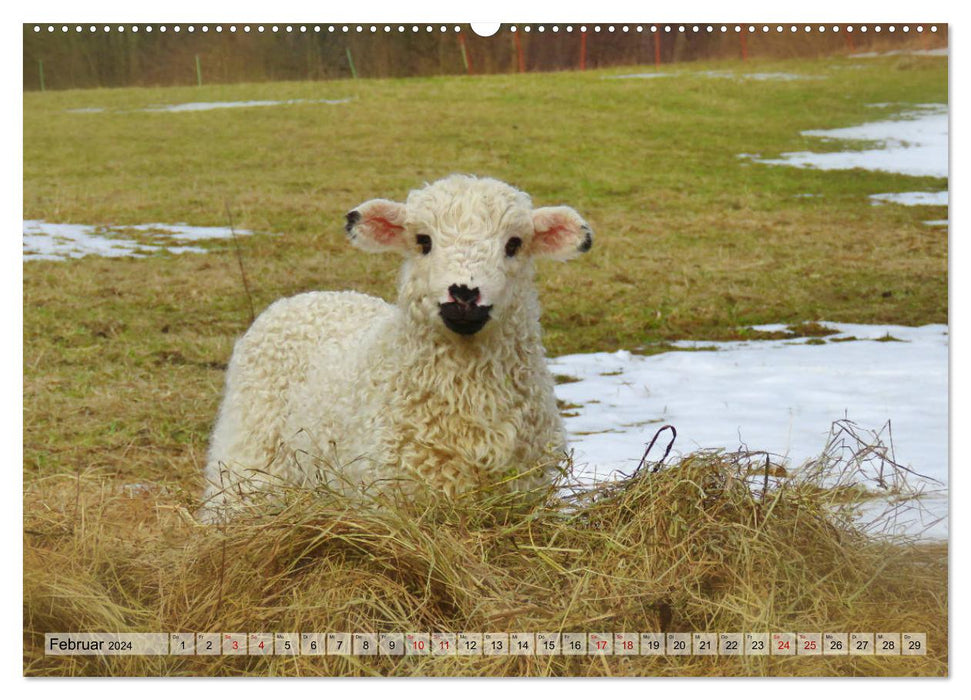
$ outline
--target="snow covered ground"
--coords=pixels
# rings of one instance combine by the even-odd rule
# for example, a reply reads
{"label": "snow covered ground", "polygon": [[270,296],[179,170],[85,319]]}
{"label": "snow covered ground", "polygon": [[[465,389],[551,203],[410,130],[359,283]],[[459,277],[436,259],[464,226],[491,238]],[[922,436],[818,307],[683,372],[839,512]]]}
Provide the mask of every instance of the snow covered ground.
{"label": "snow covered ground", "polygon": [[796,152],[784,153],[777,159],[753,158],[760,163],[817,168],[823,170],[838,170],[858,168],[917,176],[927,176],[944,178],[948,177],[948,105],[934,104],[919,104],[893,118],[840,129],[803,131],[801,135],[825,139],[873,141],[877,145],[869,149],[819,153],[815,152]]}
{"label": "snow covered ground", "polygon": [[146,108],[140,111],[155,112],[171,112],[204,111],[218,109],[272,106],[298,104],[342,104],[350,102],[351,97],[333,100],[322,99],[314,100],[301,99],[283,100],[265,100],[210,102],[197,102],[168,105],[161,105]]}
{"label": "snow covered ground", "polygon": [[[948,327],[934,324],[917,328],[825,323],[840,333],[825,338],[717,343],[679,343],[685,350],[644,357],[627,352],[582,354],[551,359],[550,370],[568,381],[557,385],[556,394],[565,405],[565,423],[578,474],[584,481],[606,478],[635,469],[647,444],[661,425],[673,424],[679,433],[672,456],[707,448],[764,450],[786,458],[793,468],[823,453],[833,422],[847,417],[864,430],[879,431],[890,420],[896,461],[946,485],[948,477]],[[929,498],[930,520],[947,515],[947,499]],[[931,537],[947,537],[947,521],[941,521],[924,533]],[[662,438],[651,458],[659,458],[668,439]],[[784,326],[760,326],[758,330],[783,330]],[[921,531],[930,521],[911,527]]]}
{"label": "snow covered ground", "polygon": [[676,71],[671,72],[663,72],[643,73],[625,74],[621,75],[605,76],[605,79],[649,79],[665,77],[672,77],[680,74]]}
{"label": "snow covered ground", "polygon": [[888,56],[906,55],[921,56],[948,56],[948,47],[939,48],[922,50],[894,50],[883,52],[865,52],[848,55],[852,58],[858,59],[863,58],[872,58]]}
{"label": "snow covered ground", "polygon": [[[152,112],[191,112],[206,111],[220,109],[258,107],[300,104],[325,104],[332,105],[348,103],[353,98],[343,98],[341,99],[315,99],[265,100],[233,101],[205,102],[196,102],[165,105],[156,105],[133,111]],[[101,113],[109,111],[101,107],[86,107],[66,110],[70,113]]]}
{"label": "snow covered ground", "polygon": [[720,78],[728,78],[738,80],[777,81],[812,80],[818,80],[823,79],[823,76],[777,72],[765,72],[739,73],[727,71],[704,71],[696,74],[707,77]]}
{"label": "snow covered ground", "polygon": [[[697,71],[693,72],[684,72],[685,75],[715,78],[725,78],[737,80],[774,81],[809,80],[820,80],[824,76],[817,76],[777,72],[748,73],[724,71]],[[605,79],[651,79],[661,77],[669,77],[681,75],[682,71],[672,71],[670,72],[658,72],[638,73],[609,76]]]}
{"label": "snow covered ground", "polygon": [[888,202],[909,206],[948,206],[949,199],[947,190],[939,192],[915,192],[893,193],[885,193],[870,195],[870,199],[876,204]]}
{"label": "snow covered ground", "polygon": [[[682,450],[694,446],[733,449],[741,445],[786,455],[794,466],[822,453],[832,423],[845,417],[886,439],[891,431],[882,427],[890,421],[895,461],[945,485],[948,481],[948,339],[946,326],[903,327],[826,324],[863,340],[835,342],[829,337],[822,345],[803,340],[720,344],[714,353],[667,354],[651,358],[639,358],[630,368],[614,369],[631,381],[623,387],[627,392],[652,392],[652,409],[661,421],[677,424]],[[803,135],[819,138],[875,142],[872,148],[823,153],[807,152],[785,153],[776,160],[742,154],[756,162],[831,170],[858,168],[917,176],[948,178],[948,107],[941,104],[918,104],[892,118],[841,129],[804,131]],[[933,538],[946,538],[948,501],[945,490],[924,501],[929,513],[898,524],[901,531]],[[587,416],[595,429],[577,443],[595,469],[616,469],[627,445],[607,451],[595,417]],[[948,206],[948,191],[930,192],[877,193],[870,197],[875,204]],[[885,334],[904,342],[873,342]],[[582,382],[570,393],[568,384],[560,386],[565,395],[581,391]],[[948,226],[945,219],[924,222],[934,226]],[[930,482],[924,485],[929,492],[941,488]],[[629,447],[635,460],[640,458],[632,443]],[[640,436],[650,431],[650,424],[643,427]],[[587,432],[574,424],[569,430]],[[627,414],[617,422],[634,420]]]}
{"label": "snow covered ground", "polygon": [[[227,227],[196,227],[183,224],[166,224],[158,223],[119,227],[108,227],[73,224],[57,224],[39,220],[24,220],[23,225],[23,260],[65,260],[93,255],[108,257],[141,257],[163,250],[176,254],[187,253],[203,253],[207,250],[197,246],[181,245],[181,242],[231,238],[233,232]],[[125,232],[137,232],[148,235],[147,240],[144,235],[135,240],[125,237]],[[235,230],[236,235],[251,235],[251,231]]]}
{"label": "snow covered ground", "polygon": [[[739,157],[766,164],[808,167],[830,170],[858,168],[917,176],[947,178],[949,169],[948,150],[948,105],[934,104],[918,104],[890,119],[840,129],[803,131],[803,135],[826,139],[875,141],[875,146],[867,149],[820,153],[812,152],[789,152],[776,159],[765,159],[749,154],[739,154]],[[876,193],[869,196],[874,204],[892,203],[907,206],[948,206],[949,199],[947,190],[932,192]],[[936,219],[925,223],[934,226],[948,226],[947,219]],[[886,107],[886,104],[873,104],[872,107]]]}

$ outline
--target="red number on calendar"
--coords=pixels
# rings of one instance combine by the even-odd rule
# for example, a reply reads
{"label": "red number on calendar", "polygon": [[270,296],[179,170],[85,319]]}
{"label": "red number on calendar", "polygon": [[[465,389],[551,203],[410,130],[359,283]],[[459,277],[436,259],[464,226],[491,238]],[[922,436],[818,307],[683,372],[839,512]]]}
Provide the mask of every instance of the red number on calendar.
{"label": "red number on calendar", "polygon": [[597,641],[596,642],[596,646],[597,650],[605,650],[607,645],[606,640],[599,640]]}
{"label": "red number on calendar", "polygon": [[232,649],[234,650],[238,650],[239,646],[238,645],[238,641],[234,640],[232,643]]}
{"label": "red number on calendar", "polygon": [[629,641],[623,641],[622,643],[624,651],[625,650],[633,650],[633,642],[628,640]]}
{"label": "red number on calendar", "polygon": [[782,641],[784,640],[780,640],[778,643],[778,650],[789,650],[790,648],[790,644],[788,640]]}
{"label": "red number on calendar", "polygon": [[804,649],[809,650],[816,650],[817,645],[815,640],[805,640]]}
{"label": "red number on calendar", "polygon": [[413,648],[420,651],[425,649],[425,645],[423,640],[414,640],[413,643]]}

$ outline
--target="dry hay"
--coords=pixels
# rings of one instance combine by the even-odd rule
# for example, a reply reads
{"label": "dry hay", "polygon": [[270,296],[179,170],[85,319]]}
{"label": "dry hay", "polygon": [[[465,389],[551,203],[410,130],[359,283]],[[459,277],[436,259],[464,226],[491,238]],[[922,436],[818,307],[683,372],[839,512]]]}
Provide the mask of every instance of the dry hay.
{"label": "dry hay", "polygon": [[[431,506],[397,505],[363,511],[333,494],[292,492],[270,512],[252,514],[225,527],[202,527],[190,515],[196,495],[160,487],[124,488],[96,473],[33,480],[25,485],[24,668],[26,675],[397,675],[401,676],[666,675],[930,675],[947,675],[947,548],[878,531],[909,508],[919,506],[923,481],[905,473],[881,444],[841,421],[822,457],[789,474],[765,453],[698,452],[668,466],[647,461],[629,478],[590,487],[567,487],[568,474],[552,490],[510,496],[495,492]],[[927,657],[572,657],[566,656],[406,657],[303,656],[293,657],[50,657],[43,654],[44,631],[384,632],[909,631],[927,633]],[[860,520],[876,495],[889,507],[868,524]]]}

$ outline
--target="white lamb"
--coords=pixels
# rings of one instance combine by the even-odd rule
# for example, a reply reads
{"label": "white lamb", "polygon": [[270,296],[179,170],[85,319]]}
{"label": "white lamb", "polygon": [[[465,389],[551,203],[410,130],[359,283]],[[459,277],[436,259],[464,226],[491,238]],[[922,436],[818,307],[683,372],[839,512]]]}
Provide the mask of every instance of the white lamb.
{"label": "white lamb", "polygon": [[200,519],[210,522],[223,519],[246,504],[249,496],[281,486],[326,484],[353,496],[379,492],[389,485],[417,484],[449,497],[509,478],[513,488],[524,487],[512,477],[563,457],[564,435],[541,340],[540,307],[534,281],[534,258],[568,260],[592,248],[592,230],[569,206],[534,208],[527,194],[494,179],[454,175],[411,192],[404,204],[382,199],[369,200],[347,214],[346,232],[353,245],[370,252],[395,251],[404,257],[397,306],[356,292],[311,292],[278,301],[268,308],[237,343],[227,372],[226,391],[212,438],[205,476],[208,484]]}

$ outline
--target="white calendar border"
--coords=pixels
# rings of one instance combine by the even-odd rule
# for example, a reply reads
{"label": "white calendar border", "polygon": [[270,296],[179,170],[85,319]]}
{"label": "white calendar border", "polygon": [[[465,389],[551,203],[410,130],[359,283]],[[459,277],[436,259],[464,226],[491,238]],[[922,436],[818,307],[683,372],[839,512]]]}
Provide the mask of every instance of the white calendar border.
{"label": "white calendar border", "polygon": [[[95,0],[83,2],[83,18],[79,17],[79,4],[63,0],[49,0],[41,6],[14,4],[3,10],[16,22],[74,19],[124,21],[209,21],[215,16],[241,21],[266,21],[271,12],[274,20],[375,21],[474,20],[531,21],[608,21],[608,15],[620,14],[623,21],[786,21],[841,22],[876,21],[917,22],[929,20],[953,21],[957,14],[950,2],[928,0],[918,3],[889,0],[862,8],[842,1],[824,0],[786,5],[766,0],[726,4],[703,0],[690,4],[632,5],[626,0],[602,0],[594,5],[576,0],[531,6],[521,0],[493,0],[478,7],[430,0],[412,0],[406,7],[383,0],[330,5],[325,8],[299,0],[277,0],[269,11],[258,5],[251,9],[225,2],[203,3],[174,0],[161,5]],[[7,653],[4,679],[12,681],[11,687],[40,700],[61,700],[80,683],[100,698],[130,699],[136,692],[140,700],[170,699],[173,688],[166,679],[60,679],[54,684],[23,677],[23,654]],[[825,679],[822,685],[798,679],[731,679],[731,689],[742,694],[764,692],[768,682],[786,694],[787,700],[817,700],[820,692],[860,692],[862,679]],[[396,694],[424,698],[461,693],[463,700],[494,699],[496,685],[460,679],[391,679]],[[314,679],[265,679],[256,684],[241,684],[229,679],[180,679],[180,685],[203,683],[208,692],[231,682],[234,700],[265,699],[268,693],[292,692],[294,688],[313,687]],[[11,406],[22,387],[22,363],[12,362],[7,368],[9,387],[2,428],[6,444],[14,446],[14,463],[22,462],[22,407]],[[558,700],[588,699],[600,689],[642,691],[637,679],[590,679],[582,684],[556,684]],[[971,537],[960,509],[951,508],[951,556],[954,563],[949,581],[967,580],[967,543]],[[968,369],[952,364],[952,425],[968,425]],[[22,200],[22,153],[17,145],[8,153],[14,176],[9,178],[5,208],[8,222],[18,215]],[[923,680],[878,680],[881,699],[912,700],[914,693],[924,692]],[[11,39],[12,32],[7,35],[4,64],[13,84],[21,82],[22,45]],[[949,634],[952,638],[971,628],[963,600],[949,596]],[[1,613],[7,639],[23,640],[22,606],[7,604]],[[9,255],[5,279],[7,299],[22,299],[21,262],[16,255]],[[9,533],[23,528],[22,495],[14,488],[5,491]],[[963,344],[968,323],[968,305],[955,304],[949,311],[962,333],[952,332],[952,353]],[[682,693],[689,678],[652,678],[652,688]],[[507,679],[502,691],[536,694],[535,679]],[[23,576],[4,577],[7,600],[23,600]],[[950,251],[952,274],[960,262],[967,262],[967,245],[954,237]],[[967,645],[954,645],[949,648],[949,666],[966,669]],[[949,274],[954,299],[964,298],[969,276]],[[957,696],[958,683],[934,683],[935,700]],[[955,111],[968,115],[966,89],[953,91],[950,102]],[[965,74],[966,53],[957,50],[950,59],[957,75]],[[956,207],[948,213],[963,232],[964,208]],[[716,691],[719,679],[698,678],[708,692]],[[13,545],[17,562],[23,562],[22,540],[18,537]],[[952,460],[969,452],[955,443]],[[962,158],[952,158],[952,188],[956,163],[963,164]],[[12,109],[20,115],[21,100],[17,98]],[[962,137],[951,140],[955,155]]]}

